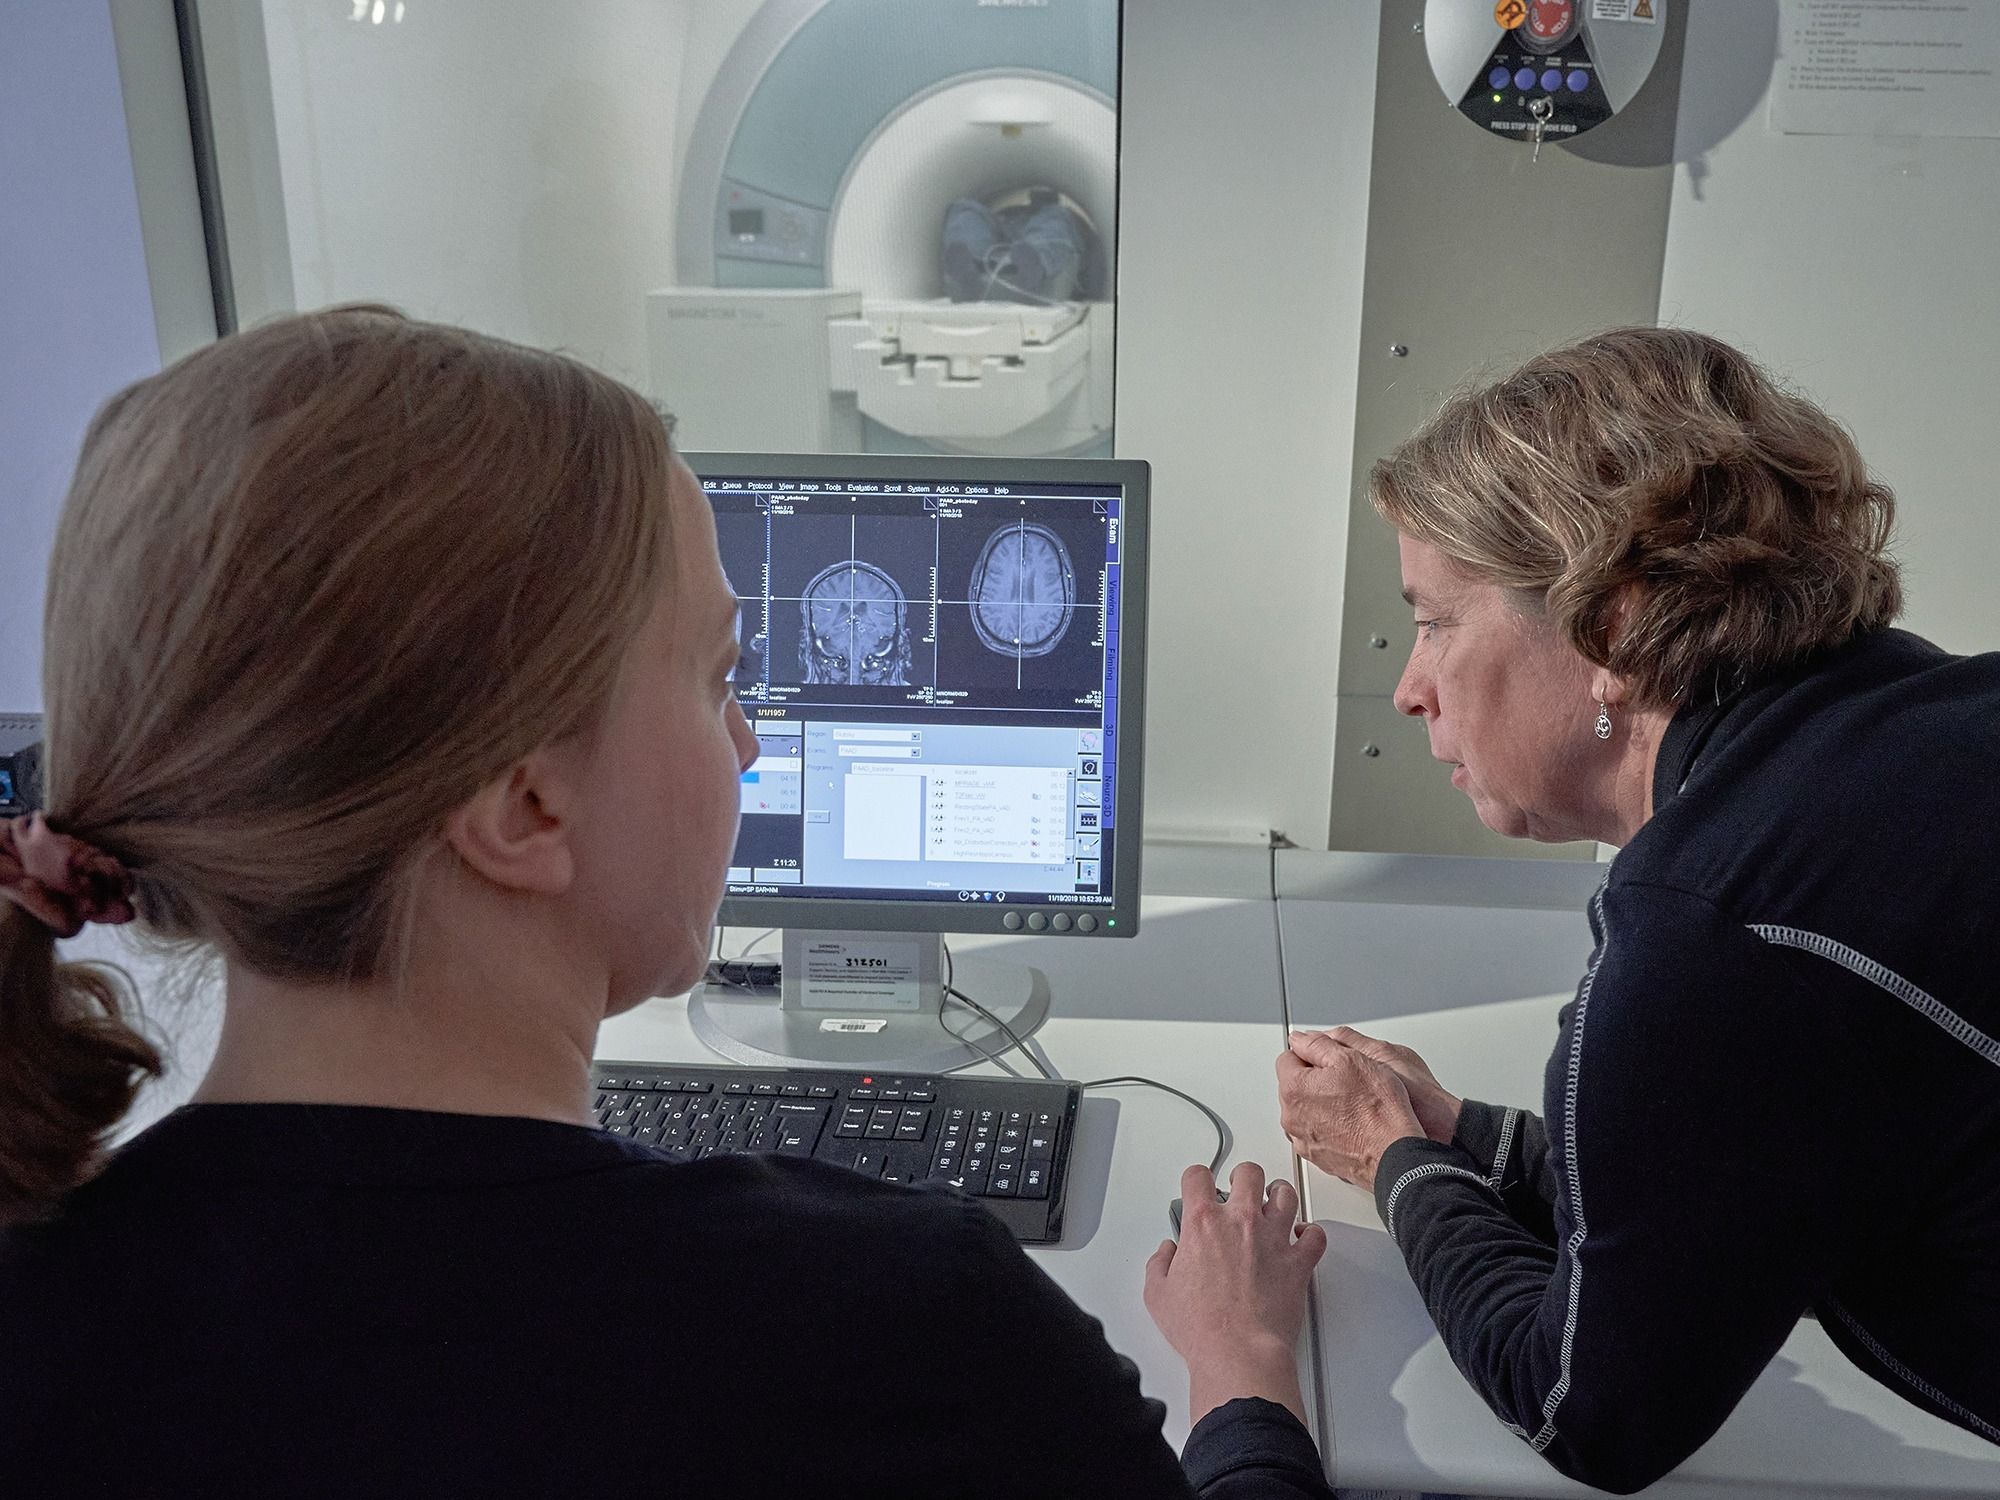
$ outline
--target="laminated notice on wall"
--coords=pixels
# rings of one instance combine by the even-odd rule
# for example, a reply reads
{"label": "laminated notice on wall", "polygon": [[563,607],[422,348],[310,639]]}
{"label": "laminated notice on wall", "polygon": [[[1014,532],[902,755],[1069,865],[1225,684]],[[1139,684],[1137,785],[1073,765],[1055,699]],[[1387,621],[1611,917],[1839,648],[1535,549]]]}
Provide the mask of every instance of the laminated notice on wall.
{"label": "laminated notice on wall", "polygon": [[1593,22],[1634,22],[1648,24],[1657,23],[1659,7],[1657,0],[1591,0],[1589,18]]}
{"label": "laminated notice on wall", "polygon": [[919,965],[922,944],[908,939],[864,940],[818,939],[806,945],[806,971],[799,1004],[809,1010],[914,1012],[921,1009]]}
{"label": "laminated notice on wall", "polygon": [[1780,58],[1771,91],[1771,128],[1782,133],[1809,134],[2000,138],[2000,3],[1944,3],[1940,0],[1781,0]]}

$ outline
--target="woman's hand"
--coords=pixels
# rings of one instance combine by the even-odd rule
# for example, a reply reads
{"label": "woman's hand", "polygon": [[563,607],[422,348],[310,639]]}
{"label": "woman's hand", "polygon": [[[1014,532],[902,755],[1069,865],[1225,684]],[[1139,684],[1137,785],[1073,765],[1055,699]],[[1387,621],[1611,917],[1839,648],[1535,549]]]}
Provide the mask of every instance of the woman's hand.
{"label": "woman's hand", "polygon": [[1228,1203],[1216,1203],[1214,1178],[1206,1166],[1189,1166],[1181,1178],[1182,1212],[1180,1242],[1164,1241],[1146,1265],[1144,1296],[1147,1311],[1189,1368],[1191,1422],[1233,1398],[1257,1396],[1285,1406],[1307,1421],[1297,1376],[1296,1349],[1312,1272],[1327,1246],[1325,1232],[1318,1225],[1297,1225],[1298,1194],[1282,1179],[1267,1186],[1261,1165],[1244,1161],[1232,1169]]}
{"label": "woman's hand", "polygon": [[1292,1032],[1290,1038],[1291,1049],[1310,1062],[1315,1059],[1304,1038],[1322,1035],[1394,1071],[1401,1079],[1425,1134],[1438,1143],[1449,1144],[1454,1137],[1463,1100],[1443,1089],[1422,1057],[1410,1048],[1375,1038],[1346,1026],[1338,1026],[1325,1033]]}
{"label": "woman's hand", "polygon": [[1298,1152],[1317,1167],[1371,1192],[1381,1155],[1394,1141],[1426,1134],[1408,1089],[1396,1070],[1324,1033],[1298,1033],[1277,1061],[1282,1126]]}

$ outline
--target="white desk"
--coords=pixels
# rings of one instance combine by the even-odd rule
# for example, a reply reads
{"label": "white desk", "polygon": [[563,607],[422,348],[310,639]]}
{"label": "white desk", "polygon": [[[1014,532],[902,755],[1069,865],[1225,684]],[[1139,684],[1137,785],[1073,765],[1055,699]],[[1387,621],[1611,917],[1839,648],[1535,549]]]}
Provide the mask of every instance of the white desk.
{"label": "white desk", "polygon": [[[1331,1450],[1330,1473],[1342,1485],[1528,1497],[1600,1494],[1564,1479],[1502,1427],[1451,1363],[1369,1195],[1309,1168],[1306,1189],[1309,1212],[1329,1229],[1330,1247],[1317,1278],[1322,1450]],[[1692,1500],[1781,1492],[1819,1497],[2000,1495],[2000,1448],[1913,1407],[1850,1365],[1813,1323],[1803,1322],[1714,1439],[1647,1493]],[[1556,1012],[1572,996],[1568,988],[1557,994],[1371,1020],[1356,1019],[1361,1029],[1419,1050],[1447,1086],[1470,1097],[1539,1107],[1543,1067],[1556,1036]]]}
{"label": "white desk", "polygon": [[[1229,1161],[1259,1159],[1273,1175],[1290,1174],[1291,1150],[1279,1127],[1272,1067],[1283,1037],[1274,907],[1269,898],[1212,898],[1160,895],[1145,898],[1139,935],[1129,941],[1056,937],[952,939],[953,949],[1014,958],[1044,970],[1052,987],[1051,1018],[1032,1040],[1056,1072],[1077,1081],[1136,1072],[1185,1090],[1221,1114],[1234,1137]],[[1030,1249],[1035,1259],[1079,1304],[1103,1323],[1109,1343],[1140,1365],[1144,1390],[1167,1403],[1166,1439],[1178,1450],[1189,1431],[1185,1368],[1151,1323],[1142,1303],[1143,1264],[1170,1231],[1168,1212],[1183,1167],[1213,1154],[1215,1133],[1204,1116],[1184,1102],[1152,1088],[1124,1087],[1086,1093],[1079,1119],[1062,1245]],[[604,1024],[597,1055],[630,1060],[704,1061],[680,1000],[657,1000]],[[1302,1347],[1301,1378],[1310,1405],[1312,1362]]]}

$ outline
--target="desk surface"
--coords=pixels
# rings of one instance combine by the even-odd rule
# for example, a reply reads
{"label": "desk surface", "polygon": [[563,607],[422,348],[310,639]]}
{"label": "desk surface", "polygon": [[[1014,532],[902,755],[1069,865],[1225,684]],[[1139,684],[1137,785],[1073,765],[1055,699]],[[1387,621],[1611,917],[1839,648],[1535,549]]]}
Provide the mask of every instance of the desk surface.
{"label": "desk surface", "polygon": [[[1149,896],[1134,939],[954,938],[953,949],[1033,964],[1051,979],[1051,1018],[1030,1041],[1059,1075],[1079,1081],[1135,1073],[1186,1090],[1222,1115],[1233,1137],[1229,1161],[1256,1159],[1275,1175],[1289,1174],[1292,1153],[1279,1124],[1272,1066],[1283,1039],[1274,908],[1270,900]],[[1029,1250],[1044,1270],[1104,1326],[1109,1343],[1139,1364],[1144,1390],[1167,1403],[1166,1437],[1178,1451],[1189,1429],[1185,1368],[1146,1315],[1142,1300],[1143,1264],[1170,1231],[1168,1208],[1184,1166],[1213,1155],[1215,1132],[1198,1110],[1158,1089],[1122,1087],[1085,1094],[1074,1148],[1064,1242]],[[617,1058],[695,1061],[706,1058],[678,999],[653,1001],[602,1026],[597,1055]],[[1312,1362],[1301,1350],[1302,1384],[1312,1404]]]}
{"label": "desk surface", "polygon": [[[1318,1275],[1322,1431],[1332,1434],[1330,1467],[1341,1485],[1531,1496],[1575,1496],[1601,1493],[1565,1480],[1502,1427],[1451,1363],[1368,1194],[1311,1169],[1307,1173],[1308,1208],[1328,1229],[1331,1247]],[[1714,1439],[1648,1493],[1693,1500],[1780,1489],[1817,1496],[2000,1494],[2000,1449],[1903,1401],[1850,1364],[1811,1322],[1804,1322]],[[1358,1022],[1362,1029],[1417,1049],[1449,1087],[1471,1096],[1538,1107],[1543,1067],[1556,1035],[1556,1014],[1572,992]]]}

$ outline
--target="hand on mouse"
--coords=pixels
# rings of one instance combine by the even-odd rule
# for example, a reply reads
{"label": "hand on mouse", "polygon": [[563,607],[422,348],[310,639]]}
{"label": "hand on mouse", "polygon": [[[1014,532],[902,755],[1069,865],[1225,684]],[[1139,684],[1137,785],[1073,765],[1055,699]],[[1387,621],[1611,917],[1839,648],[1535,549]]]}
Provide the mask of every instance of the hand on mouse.
{"label": "hand on mouse", "polygon": [[1191,1166],[1181,1175],[1182,1219],[1180,1242],[1164,1241],[1146,1265],[1144,1297],[1147,1311],[1189,1368],[1191,1421],[1236,1397],[1259,1396],[1286,1406],[1305,1421],[1295,1353],[1312,1271],[1326,1248],[1325,1232],[1316,1225],[1297,1225],[1298,1197],[1291,1184],[1279,1179],[1267,1188],[1262,1167],[1243,1161],[1229,1175],[1229,1202],[1217,1203],[1215,1180],[1206,1166]]}

